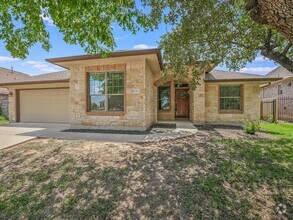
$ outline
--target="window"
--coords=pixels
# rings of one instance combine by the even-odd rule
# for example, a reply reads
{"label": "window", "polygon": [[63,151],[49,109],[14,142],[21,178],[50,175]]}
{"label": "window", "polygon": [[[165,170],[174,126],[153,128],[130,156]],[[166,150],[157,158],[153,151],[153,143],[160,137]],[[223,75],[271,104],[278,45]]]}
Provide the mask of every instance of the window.
{"label": "window", "polygon": [[159,106],[159,110],[169,110],[170,108],[170,86],[160,86],[158,90],[159,90],[158,94]]}
{"label": "window", "polygon": [[232,111],[240,111],[242,110],[241,97],[241,85],[227,85],[223,86],[220,86],[220,111],[227,111],[225,110]]}
{"label": "window", "polygon": [[278,85],[278,95],[282,95],[283,94],[282,85]]}
{"label": "window", "polygon": [[108,72],[106,73],[89,73],[89,111],[124,111],[124,72]]}

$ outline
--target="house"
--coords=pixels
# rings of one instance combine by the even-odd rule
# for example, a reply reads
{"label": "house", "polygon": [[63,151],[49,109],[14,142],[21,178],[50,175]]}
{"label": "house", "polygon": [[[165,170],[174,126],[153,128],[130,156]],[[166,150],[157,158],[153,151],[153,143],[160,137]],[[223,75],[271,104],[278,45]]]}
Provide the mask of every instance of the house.
{"label": "house", "polygon": [[9,114],[11,122],[39,122],[70,123],[72,128],[80,129],[84,128],[130,130],[145,130],[158,121],[186,118],[195,123],[238,123],[245,119],[259,119],[260,113],[259,85],[279,79],[249,74],[214,70],[208,73],[203,72],[200,81],[200,85],[193,91],[189,89],[190,77],[179,81],[173,80],[171,76],[167,81],[162,80],[160,72],[164,67],[160,49],[149,49],[147,50],[119,51],[111,53],[111,57],[103,58],[99,55],[86,55],[47,59],[51,63],[67,69],[68,71],[46,74],[15,82],[4,83],[0,86],[8,88],[11,94],[9,98]]}
{"label": "house", "polygon": [[[289,121],[293,122],[293,73],[289,71],[281,66],[280,66],[275,69],[266,75],[266,77],[278,77],[282,79],[272,82],[261,85],[261,89],[260,94],[262,103],[266,103],[263,107],[263,117],[264,119],[271,115],[275,114],[276,120]],[[272,107],[272,100],[276,100],[276,104],[275,107]]]}
{"label": "house", "polygon": [[280,80],[265,84],[261,86],[261,98],[264,99],[274,99],[278,97],[292,97],[293,99],[293,73],[289,71],[281,66],[280,66],[275,69],[267,74],[266,77],[271,78],[282,78]]}
{"label": "house", "polygon": [[[18,80],[23,80],[21,79],[29,78],[30,76],[26,74],[16,71],[15,71],[12,69],[8,69],[1,67],[0,68],[0,83],[11,82]],[[3,115],[8,116],[8,97],[9,93],[8,89],[4,88],[0,88],[0,115]]]}

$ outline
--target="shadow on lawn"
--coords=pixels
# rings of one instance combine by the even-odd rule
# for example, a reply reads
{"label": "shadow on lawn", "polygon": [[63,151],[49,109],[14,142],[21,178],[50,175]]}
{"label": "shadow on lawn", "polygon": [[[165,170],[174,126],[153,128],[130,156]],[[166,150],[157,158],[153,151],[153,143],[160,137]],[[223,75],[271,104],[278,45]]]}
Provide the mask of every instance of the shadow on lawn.
{"label": "shadow on lawn", "polygon": [[25,144],[13,151],[0,152],[0,218],[67,218],[71,219],[86,218],[171,218],[226,219],[237,219],[260,218],[264,212],[271,215],[276,215],[275,210],[266,210],[266,204],[256,204],[251,198],[259,188],[266,185],[272,196],[269,198],[277,204],[282,203],[287,205],[287,218],[292,212],[289,206],[290,193],[285,191],[290,188],[290,178],[292,181],[292,145],[286,140],[235,140],[219,138],[210,139],[190,137],[185,139],[169,142],[118,147],[114,145],[108,145],[106,151],[86,148],[86,142],[50,140],[40,146],[37,141]]}

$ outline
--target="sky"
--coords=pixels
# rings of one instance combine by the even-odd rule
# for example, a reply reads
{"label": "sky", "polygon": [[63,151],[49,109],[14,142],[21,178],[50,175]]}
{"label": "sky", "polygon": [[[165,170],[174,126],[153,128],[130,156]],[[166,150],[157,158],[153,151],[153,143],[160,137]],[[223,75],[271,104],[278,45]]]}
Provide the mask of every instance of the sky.
{"label": "sky", "polygon": [[[16,58],[11,57],[10,53],[6,50],[4,42],[0,40],[0,67],[2,67],[10,69],[11,67],[15,70],[31,75],[36,75],[64,70],[60,67],[51,64],[46,62],[45,59],[86,54],[84,50],[78,45],[69,45],[63,41],[63,37],[56,26],[53,23],[51,19],[47,18],[44,21],[50,34],[50,42],[52,46],[49,52],[42,49],[40,44],[37,44],[30,49],[29,54],[25,60],[21,60]],[[161,36],[165,33],[166,29],[165,25],[162,23],[156,31],[146,33],[140,30],[136,35],[132,35],[129,31],[123,31],[119,26],[115,25],[113,27],[113,32],[117,46],[116,50],[146,49],[157,47]],[[277,67],[278,65],[271,61],[261,56],[257,56],[255,60],[251,63],[247,63],[246,67],[240,70],[241,72],[264,75]],[[223,66],[219,66],[215,69],[228,70]]]}

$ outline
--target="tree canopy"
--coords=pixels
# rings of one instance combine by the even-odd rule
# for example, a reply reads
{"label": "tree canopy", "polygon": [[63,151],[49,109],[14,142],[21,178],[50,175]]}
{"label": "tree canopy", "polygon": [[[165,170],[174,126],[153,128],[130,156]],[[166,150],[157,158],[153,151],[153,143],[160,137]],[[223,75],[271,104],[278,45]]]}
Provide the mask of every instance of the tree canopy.
{"label": "tree canopy", "polygon": [[[129,30],[134,34],[140,29],[148,31],[157,27],[159,23],[164,22],[170,27],[168,32],[162,36],[158,46],[164,50],[164,58],[167,63],[166,70],[173,70],[176,79],[187,75],[186,65],[211,66],[222,64],[231,69],[237,70],[245,66],[247,62],[253,61],[258,53],[280,64],[288,70],[293,71],[292,28],[292,21],[292,0],[276,0],[277,4],[268,5],[273,1],[263,0],[175,0],[139,0],[142,5],[151,9],[149,14],[137,7],[135,0],[111,0],[107,1],[99,0],[78,0],[74,1],[46,0],[37,1],[31,0],[2,0],[0,7],[0,39],[5,41],[7,50],[15,57],[25,58],[29,52],[30,47],[39,42],[46,51],[50,49],[49,35],[43,20],[46,16],[51,18],[64,36],[64,42],[71,44],[79,44],[88,53],[106,53],[114,50],[116,46],[112,31],[112,23],[116,23],[125,30]],[[195,67],[192,72],[195,85],[200,71]],[[277,20],[278,16],[282,18],[279,27]],[[268,13],[273,14],[274,18],[269,17]],[[273,9],[274,13],[267,9]]]}
{"label": "tree canopy", "polygon": [[0,9],[0,40],[4,40],[7,49],[13,57],[18,57],[23,59],[28,55],[30,47],[37,43],[41,43],[43,49],[48,51],[51,47],[49,40],[49,33],[44,23],[44,19],[49,18],[53,20],[54,24],[64,36],[64,42],[71,44],[78,44],[88,53],[103,53],[113,51],[116,45],[113,35],[113,29],[112,24],[115,22],[125,30],[129,30],[134,34],[141,28],[147,31],[153,28],[153,20],[135,6],[135,2],[131,0],[111,0],[107,1],[101,0],[41,0],[37,1],[33,0],[1,0]]}

